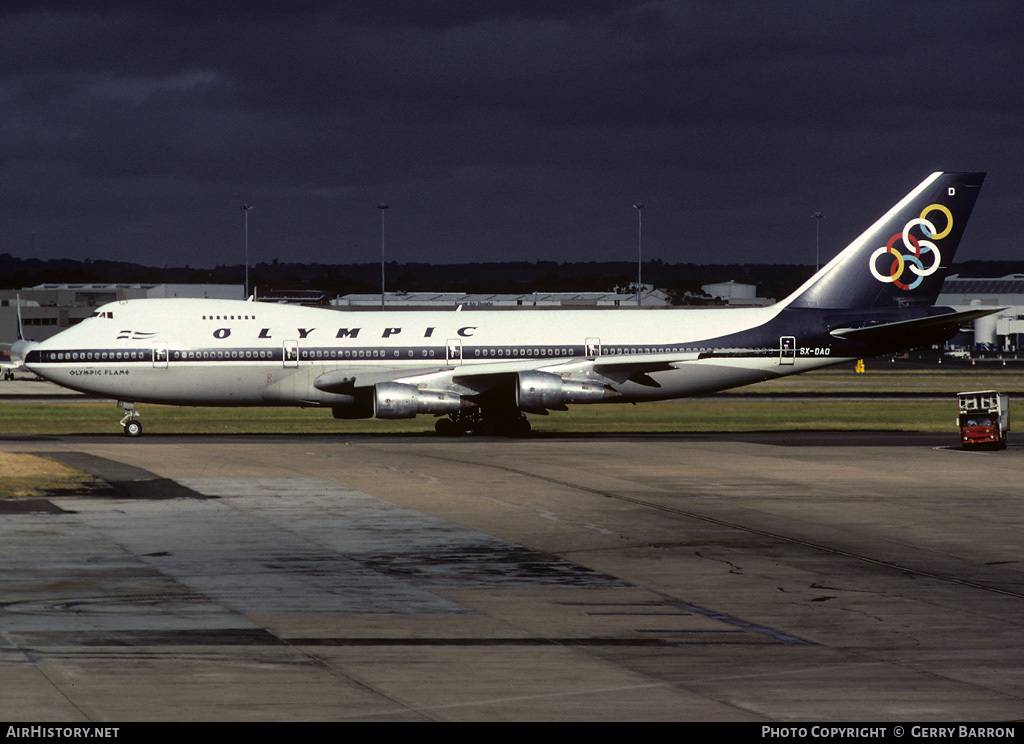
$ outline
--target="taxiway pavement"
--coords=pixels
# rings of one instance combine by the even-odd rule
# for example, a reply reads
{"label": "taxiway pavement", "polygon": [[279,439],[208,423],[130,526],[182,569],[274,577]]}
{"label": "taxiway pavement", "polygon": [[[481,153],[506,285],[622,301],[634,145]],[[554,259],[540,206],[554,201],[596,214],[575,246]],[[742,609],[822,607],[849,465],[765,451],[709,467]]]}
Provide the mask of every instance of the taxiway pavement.
{"label": "taxiway pavement", "polygon": [[0,506],[0,719],[12,721],[263,720],[591,720],[826,721],[981,721],[1018,719],[1024,706],[1024,446],[993,453],[963,453],[952,436],[768,434],[447,440],[433,437],[0,437],[0,450],[43,454],[98,474],[110,488]]}

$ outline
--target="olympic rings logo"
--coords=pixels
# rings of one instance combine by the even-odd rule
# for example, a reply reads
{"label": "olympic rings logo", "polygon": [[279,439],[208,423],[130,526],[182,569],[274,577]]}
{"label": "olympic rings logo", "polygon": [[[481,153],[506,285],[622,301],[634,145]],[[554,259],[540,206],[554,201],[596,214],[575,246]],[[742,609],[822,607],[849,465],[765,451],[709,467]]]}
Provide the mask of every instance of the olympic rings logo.
{"label": "olympic rings logo", "polygon": [[[941,253],[933,241],[942,239],[950,233],[953,225],[952,215],[949,209],[941,204],[931,204],[924,209],[919,217],[908,221],[900,234],[896,233],[888,240],[886,245],[875,250],[869,260],[869,269],[876,280],[885,283],[893,283],[902,290],[912,290],[917,288],[926,276],[930,276],[936,272],[941,262]],[[928,216],[935,211],[941,212],[947,218],[945,227],[940,233]],[[888,253],[893,256],[887,275],[877,269],[878,258]],[[918,238],[910,234],[910,230],[918,226],[925,239]],[[922,256],[923,251],[930,254],[930,263],[926,268]],[[905,253],[895,244],[902,239],[902,247],[911,252]]]}

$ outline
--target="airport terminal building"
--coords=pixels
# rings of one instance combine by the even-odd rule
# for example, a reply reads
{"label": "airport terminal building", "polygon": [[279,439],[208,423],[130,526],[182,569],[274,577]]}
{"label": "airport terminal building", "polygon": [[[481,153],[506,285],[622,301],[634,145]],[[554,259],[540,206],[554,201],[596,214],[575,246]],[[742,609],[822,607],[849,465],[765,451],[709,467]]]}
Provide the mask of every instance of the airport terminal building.
{"label": "airport terminal building", "polygon": [[1024,274],[1013,274],[998,278],[967,278],[955,274],[946,278],[941,292],[936,301],[936,305],[952,307],[959,311],[982,307],[1004,307],[999,313],[976,320],[949,344],[950,348],[981,352],[991,352],[1016,355],[1024,343]]}
{"label": "airport terminal building", "polygon": [[[636,293],[627,294],[612,292],[537,292],[518,294],[442,292],[394,292],[383,295],[386,308],[397,309],[439,310],[460,308],[483,309],[597,308],[634,307],[638,305]],[[366,294],[348,294],[331,301],[330,305],[340,310],[380,309],[382,300],[381,293]],[[671,300],[668,294],[646,284],[642,289],[639,305],[646,308],[671,306]]]}
{"label": "airport terminal building", "polygon": [[240,285],[159,284],[42,284],[30,288],[0,290],[0,342],[9,343],[17,339],[19,309],[26,338],[36,341],[45,340],[89,317],[96,307],[112,302],[134,299],[176,297],[234,299],[244,299],[244,288]]}

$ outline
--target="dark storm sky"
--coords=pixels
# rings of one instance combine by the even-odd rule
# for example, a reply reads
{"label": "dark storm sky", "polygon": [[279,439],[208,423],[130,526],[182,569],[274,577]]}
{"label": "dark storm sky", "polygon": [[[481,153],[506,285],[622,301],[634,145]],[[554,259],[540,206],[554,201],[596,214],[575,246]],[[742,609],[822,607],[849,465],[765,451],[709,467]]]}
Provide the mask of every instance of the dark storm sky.
{"label": "dark storm sky", "polygon": [[157,266],[241,264],[244,253],[243,203],[250,203],[250,260],[346,263],[380,260],[380,202],[385,202],[387,259],[441,263],[495,260],[636,260],[638,200],[643,202],[643,257],[695,263],[814,263],[815,211],[821,210],[822,259],[831,256],[933,170],[985,170],[989,173],[958,259],[1024,259],[1024,48],[1020,28],[1024,12],[1016,2],[785,2],[552,2],[548,0],[411,2],[5,2],[0,11],[0,250],[21,257],[129,260]]}

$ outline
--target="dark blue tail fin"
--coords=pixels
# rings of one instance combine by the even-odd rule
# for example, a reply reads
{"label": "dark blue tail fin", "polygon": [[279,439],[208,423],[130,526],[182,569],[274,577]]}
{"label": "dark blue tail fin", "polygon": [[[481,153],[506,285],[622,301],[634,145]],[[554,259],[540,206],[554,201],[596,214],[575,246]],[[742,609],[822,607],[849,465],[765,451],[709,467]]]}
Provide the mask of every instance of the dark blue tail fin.
{"label": "dark blue tail fin", "polygon": [[848,309],[932,305],[941,288],[984,179],[985,173],[940,173],[931,175],[801,287],[782,303],[791,307]]}

